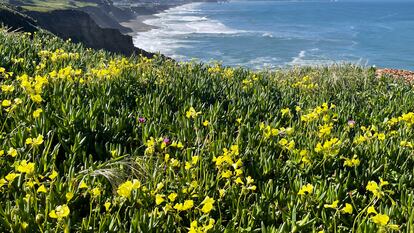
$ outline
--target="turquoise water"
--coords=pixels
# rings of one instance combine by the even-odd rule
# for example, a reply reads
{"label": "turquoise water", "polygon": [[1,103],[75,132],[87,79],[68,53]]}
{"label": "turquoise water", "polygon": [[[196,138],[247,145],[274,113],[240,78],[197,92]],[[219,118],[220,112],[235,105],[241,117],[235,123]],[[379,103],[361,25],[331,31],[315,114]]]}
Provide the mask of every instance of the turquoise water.
{"label": "turquoise water", "polygon": [[282,67],[298,65],[316,65],[349,62],[356,63],[361,65],[408,69],[414,70],[414,1],[361,1],[355,2],[327,1],[323,2],[241,1],[231,1],[223,3],[197,3],[185,5],[170,9],[144,22],[159,27],[148,32],[140,33],[135,36],[134,43],[138,47],[155,52],[159,52],[180,60],[196,59],[205,62],[217,59],[227,65],[256,68],[271,67]]}

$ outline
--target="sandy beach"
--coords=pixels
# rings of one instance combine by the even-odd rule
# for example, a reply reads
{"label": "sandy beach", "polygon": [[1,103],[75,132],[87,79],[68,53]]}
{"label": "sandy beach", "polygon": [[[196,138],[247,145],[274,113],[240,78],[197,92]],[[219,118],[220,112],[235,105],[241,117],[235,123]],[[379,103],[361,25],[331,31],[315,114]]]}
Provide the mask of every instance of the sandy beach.
{"label": "sandy beach", "polygon": [[150,25],[144,23],[144,21],[148,19],[154,18],[157,16],[151,15],[140,15],[135,18],[131,20],[119,23],[123,26],[131,29],[133,31],[127,34],[132,36],[134,35],[138,32],[145,32],[158,27]]}

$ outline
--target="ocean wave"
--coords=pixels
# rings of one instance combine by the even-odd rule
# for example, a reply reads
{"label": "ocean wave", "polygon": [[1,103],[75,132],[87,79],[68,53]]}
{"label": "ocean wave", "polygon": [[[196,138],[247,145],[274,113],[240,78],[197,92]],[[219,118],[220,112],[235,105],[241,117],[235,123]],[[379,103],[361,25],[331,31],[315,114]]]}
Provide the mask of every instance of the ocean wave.
{"label": "ocean wave", "polygon": [[155,15],[156,17],[144,21],[145,24],[157,27],[147,32],[141,32],[134,36],[134,46],[153,52],[160,52],[169,56],[176,57],[175,51],[179,48],[188,47],[188,36],[194,34],[207,34],[211,35],[215,34],[220,35],[231,35],[241,33],[244,31],[231,28],[216,20],[210,19],[201,13],[201,11],[197,9],[202,3],[192,3],[172,8]]}
{"label": "ocean wave", "polygon": [[306,51],[304,50],[303,50],[299,52],[298,56],[292,58],[294,59],[289,63],[292,65],[300,64],[304,62],[304,59],[306,55]]}

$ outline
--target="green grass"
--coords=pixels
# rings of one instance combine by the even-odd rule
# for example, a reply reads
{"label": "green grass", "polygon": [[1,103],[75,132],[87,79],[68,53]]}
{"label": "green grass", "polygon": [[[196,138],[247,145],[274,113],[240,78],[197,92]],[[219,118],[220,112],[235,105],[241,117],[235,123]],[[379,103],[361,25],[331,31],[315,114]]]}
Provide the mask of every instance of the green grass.
{"label": "green grass", "polygon": [[0,94],[0,155],[0,231],[5,232],[303,232],[414,232],[413,115],[414,93],[412,85],[394,79],[375,77],[373,69],[347,65],[313,68],[308,67],[274,71],[253,71],[241,68],[226,68],[217,64],[177,63],[160,59],[126,58],[101,51],[95,51],[43,34],[32,36],[1,31],[0,37],[0,71],[2,90]]}
{"label": "green grass", "polygon": [[32,0],[28,1],[20,1],[19,5],[22,6],[23,9],[31,11],[46,12],[55,10],[70,9],[78,8],[82,7],[91,6],[98,6],[96,5],[98,4],[85,1],[73,0]]}

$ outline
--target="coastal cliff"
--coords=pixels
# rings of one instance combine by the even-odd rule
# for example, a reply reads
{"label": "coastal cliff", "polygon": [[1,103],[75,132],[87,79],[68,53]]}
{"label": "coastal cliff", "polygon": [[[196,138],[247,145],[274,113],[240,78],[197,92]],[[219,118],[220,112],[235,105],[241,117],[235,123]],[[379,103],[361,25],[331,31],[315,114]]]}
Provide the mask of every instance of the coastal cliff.
{"label": "coastal cliff", "polygon": [[33,32],[38,30],[35,20],[30,17],[19,12],[14,9],[7,7],[3,5],[0,5],[0,26],[3,25],[8,27],[14,30],[19,30],[27,32]]}
{"label": "coastal cliff", "polygon": [[121,33],[117,29],[109,28],[102,28],[86,13],[81,11],[68,9],[70,10],[59,10],[48,12],[28,12],[29,15],[36,20],[38,25],[43,28],[64,39],[68,39],[70,38],[75,42],[82,42],[85,46],[96,49],[105,49],[105,50],[117,53],[121,53],[128,56],[134,54],[140,54],[147,57],[152,57],[153,54],[134,47],[132,37]]}
{"label": "coastal cliff", "polygon": [[4,25],[12,30],[29,32],[33,32],[42,29],[44,29],[64,39],[71,38],[73,42],[82,43],[88,47],[96,49],[103,49],[112,52],[129,56],[133,54],[140,55],[147,57],[152,57],[155,55],[141,49],[134,47],[132,37],[121,33],[118,29],[112,28],[102,28],[95,22],[89,14],[82,11],[69,9],[67,10],[58,10],[46,12],[25,11],[18,7],[14,7],[5,5],[0,5],[0,25]]}

